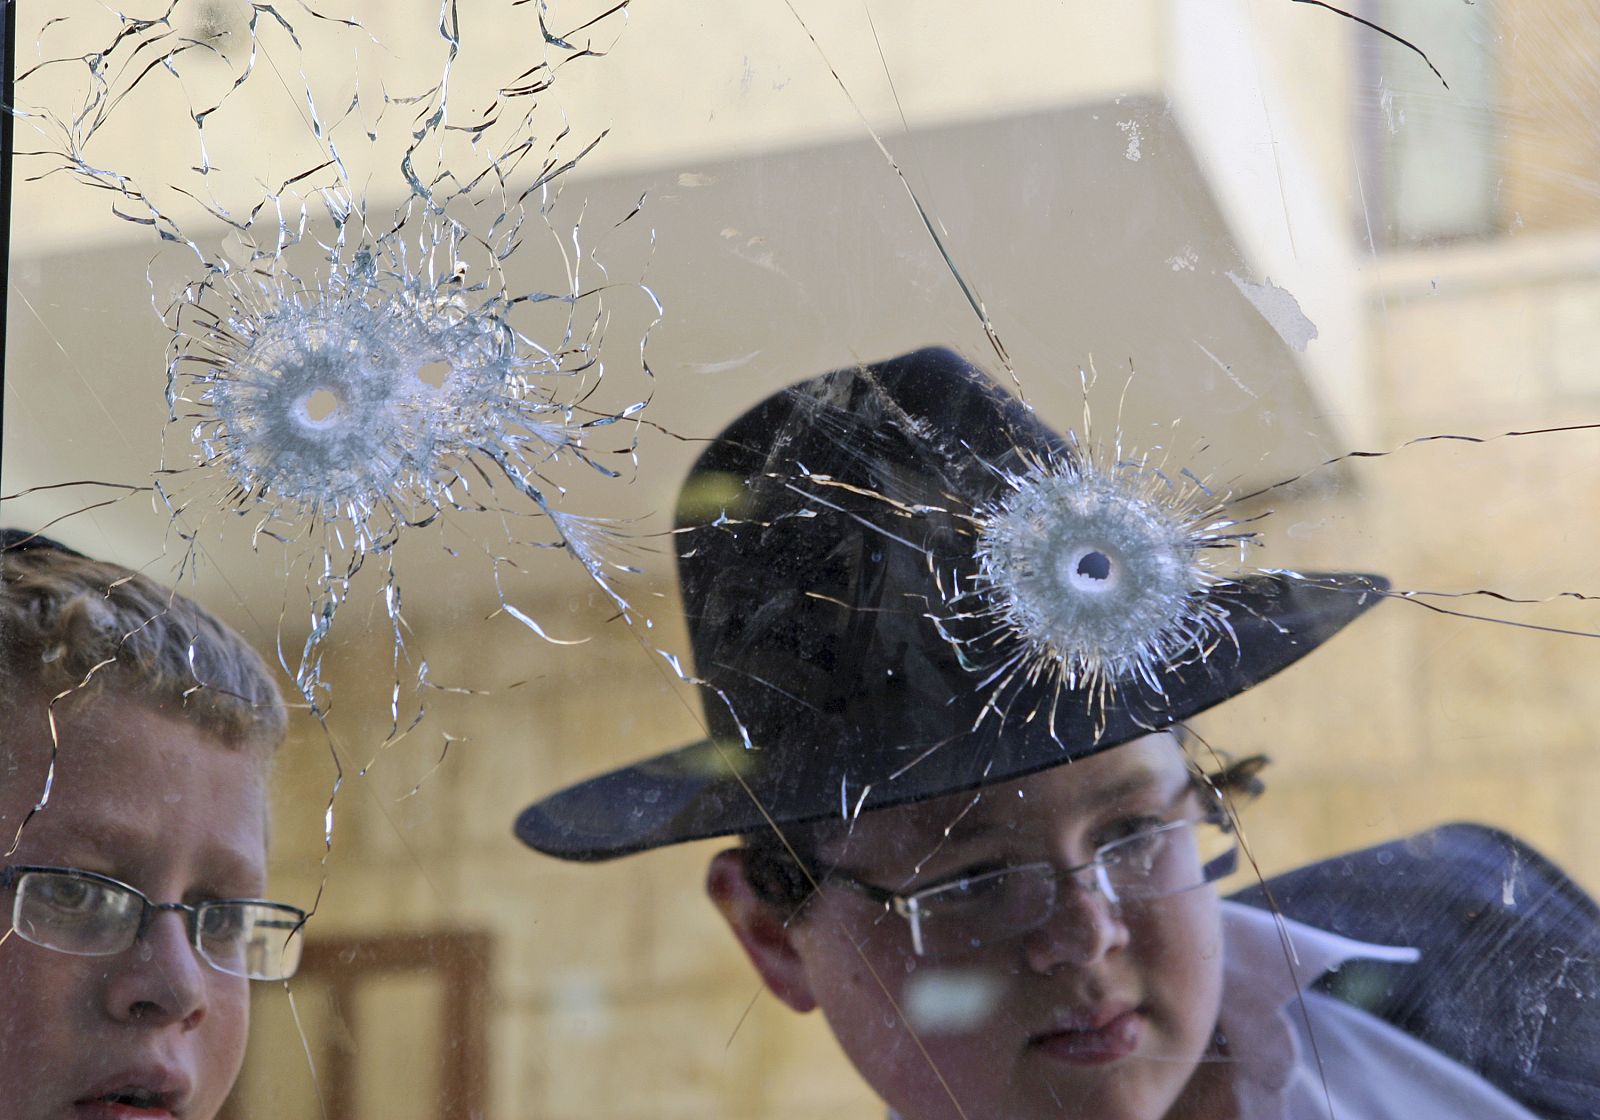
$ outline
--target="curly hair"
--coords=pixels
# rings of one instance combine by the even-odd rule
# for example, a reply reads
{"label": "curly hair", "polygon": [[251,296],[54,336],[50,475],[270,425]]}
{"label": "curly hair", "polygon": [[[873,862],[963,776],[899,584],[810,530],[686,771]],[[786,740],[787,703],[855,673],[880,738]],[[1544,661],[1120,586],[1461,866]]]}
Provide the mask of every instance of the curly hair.
{"label": "curly hair", "polygon": [[109,691],[154,706],[176,710],[228,747],[269,758],[287,735],[287,712],[267,664],[237,633],[195,602],[127,568],[87,557],[45,537],[7,528],[0,535],[0,714],[14,714],[20,697],[52,697]]}

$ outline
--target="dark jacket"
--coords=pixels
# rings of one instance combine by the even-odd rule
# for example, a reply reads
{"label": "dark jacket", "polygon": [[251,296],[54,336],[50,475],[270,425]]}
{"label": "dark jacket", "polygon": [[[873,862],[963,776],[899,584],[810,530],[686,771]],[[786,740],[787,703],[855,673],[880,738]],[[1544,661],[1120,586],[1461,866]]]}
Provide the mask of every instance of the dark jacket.
{"label": "dark jacket", "polygon": [[1324,978],[1317,986],[1397,1026],[1474,1071],[1537,1114],[1550,1120],[1591,1120],[1600,1116],[1600,909],[1574,882],[1536,851],[1505,833],[1479,825],[1454,824],[1295,870],[1237,894],[1236,901],[1277,910],[1288,917],[1362,941],[1416,947],[1423,955],[1415,965],[1354,961]]}

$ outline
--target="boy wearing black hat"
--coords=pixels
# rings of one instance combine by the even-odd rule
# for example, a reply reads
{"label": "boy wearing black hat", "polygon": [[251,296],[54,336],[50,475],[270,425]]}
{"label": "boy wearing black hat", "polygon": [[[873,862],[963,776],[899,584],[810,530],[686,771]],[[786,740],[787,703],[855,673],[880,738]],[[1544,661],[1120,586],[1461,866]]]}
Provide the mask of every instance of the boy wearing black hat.
{"label": "boy wearing black hat", "polygon": [[267,667],[239,636],[199,605],[126,568],[91,559],[36,534],[0,529],[0,931],[0,1115],[9,1120],[211,1120],[221,1108],[242,1065],[248,1029],[250,980],[287,980],[298,962],[304,911],[265,899],[268,770],[287,728],[287,715]]}
{"label": "boy wearing black hat", "polygon": [[1383,597],[1382,580],[1353,575],[1229,577],[1203,557],[1239,539],[1197,493],[1138,463],[1105,462],[1061,440],[955,354],[932,350],[811,380],[760,403],[703,454],[680,497],[680,576],[713,738],[561,791],[524,811],[517,832],[531,846],[566,859],[596,860],[711,835],[742,835],[744,844],[713,859],[707,889],[770,990],[798,1012],[818,1008],[865,1079],[904,1120],[1058,1117],[1360,1117],[1523,1120],[1535,1114],[1466,1067],[1377,1018],[1309,987],[1346,960],[1411,961],[1414,950],[1364,944],[1218,898],[1209,884],[1232,867],[1231,800],[1254,787],[1252,765],[1203,769],[1173,734],[1182,721],[1287,667]]}

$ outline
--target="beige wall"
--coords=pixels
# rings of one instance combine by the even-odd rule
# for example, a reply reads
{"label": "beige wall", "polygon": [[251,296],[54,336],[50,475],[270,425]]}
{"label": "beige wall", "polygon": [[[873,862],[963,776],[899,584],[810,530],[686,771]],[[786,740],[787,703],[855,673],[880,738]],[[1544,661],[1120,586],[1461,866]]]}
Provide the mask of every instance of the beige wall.
{"label": "beige wall", "polygon": [[1507,173],[1504,212],[1508,225],[1551,231],[1591,225],[1600,217],[1600,196],[1595,189],[1594,170],[1600,160],[1600,144],[1593,127],[1593,106],[1598,91],[1593,62],[1600,37],[1600,20],[1593,6],[1578,0],[1521,0],[1502,4],[1507,51],[1502,72],[1503,109],[1501,119]]}

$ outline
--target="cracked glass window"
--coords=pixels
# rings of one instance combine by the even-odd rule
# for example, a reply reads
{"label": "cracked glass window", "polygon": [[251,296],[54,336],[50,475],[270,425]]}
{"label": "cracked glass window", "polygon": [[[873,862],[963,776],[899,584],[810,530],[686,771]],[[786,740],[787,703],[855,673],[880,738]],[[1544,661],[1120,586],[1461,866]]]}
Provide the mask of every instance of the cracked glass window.
{"label": "cracked glass window", "polygon": [[1585,1117],[1600,1109],[1600,837],[1590,704],[1598,655],[1600,194],[1591,114],[1600,22],[1565,0],[1015,4],[979,14],[955,4],[366,3],[362,1],[6,2],[8,241],[0,565],[6,732],[0,742],[1,1086],[8,1116],[657,1117]]}

